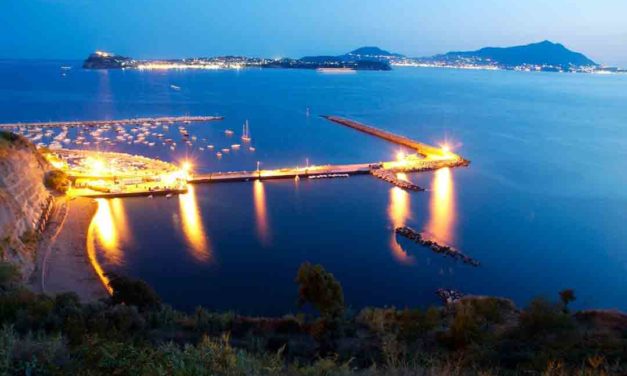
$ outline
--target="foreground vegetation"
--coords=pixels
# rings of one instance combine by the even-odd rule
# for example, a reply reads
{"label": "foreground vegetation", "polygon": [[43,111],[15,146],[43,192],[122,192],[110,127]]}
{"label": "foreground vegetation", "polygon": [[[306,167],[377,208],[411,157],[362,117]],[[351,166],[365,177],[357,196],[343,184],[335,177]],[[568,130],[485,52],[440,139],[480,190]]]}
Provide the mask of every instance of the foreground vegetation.
{"label": "foreground vegetation", "polygon": [[144,282],[113,275],[110,280],[114,293],[108,300],[82,305],[75,294],[67,293],[51,297],[32,293],[21,286],[19,272],[7,263],[0,263],[0,374],[37,375],[48,374],[105,375],[373,375],[470,375],[479,374],[598,375],[625,374],[627,370],[627,316],[616,312],[568,312],[568,304],[576,297],[571,289],[563,291],[559,303],[537,298],[520,312],[506,299],[482,297],[469,298],[445,308],[414,309],[366,308],[355,314],[345,307],[341,285],[320,266],[303,264],[297,274],[299,304],[317,310],[319,315],[291,315],[280,318],[256,318],[239,316],[232,313],[214,313],[201,308],[190,314],[177,311],[162,303],[154,291]]}

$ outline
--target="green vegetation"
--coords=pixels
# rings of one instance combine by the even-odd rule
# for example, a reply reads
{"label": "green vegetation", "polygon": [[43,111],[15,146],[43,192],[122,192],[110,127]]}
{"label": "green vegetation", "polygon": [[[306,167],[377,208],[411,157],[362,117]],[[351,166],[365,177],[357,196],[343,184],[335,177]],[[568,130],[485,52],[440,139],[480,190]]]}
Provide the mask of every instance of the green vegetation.
{"label": "green vegetation", "polygon": [[52,170],[45,174],[45,179],[44,183],[47,188],[54,190],[60,193],[65,193],[69,188],[69,181],[68,177],[66,173],[60,170]]}
{"label": "green vegetation", "polygon": [[341,286],[323,267],[303,264],[296,277],[301,303],[310,303],[321,315],[300,314],[274,318],[258,318],[213,312],[200,308],[191,313],[177,311],[162,303],[152,289],[143,282],[119,276],[110,276],[114,293],[112,298],[84,305],[73,292],[52,297],[33,293],[20,286],[19,270],[5,263],[0,263],[0,374],[33,375],[312,375],[511,375],[599,375],[624,374],[627,370],[627,317],[619,314],[570,315],[563,310],[564,304],[537,298],[520,312],[508,300],[488,297],[467,298],[449,307],[424,309],[366,308],[355,314],[345,308]]}
{"label": "green vegetation", "polygon": [[303,263],[300,267],[297,274],[296,281],[299,285],[299,305],[302,306],[307,303],[311,303],[320,313],[323,318],[331,319],[341,317],[345,310],[343,292],[341,286],[337,281],[332,274],[327,272],[321,265],[312,265],[309,263]]}

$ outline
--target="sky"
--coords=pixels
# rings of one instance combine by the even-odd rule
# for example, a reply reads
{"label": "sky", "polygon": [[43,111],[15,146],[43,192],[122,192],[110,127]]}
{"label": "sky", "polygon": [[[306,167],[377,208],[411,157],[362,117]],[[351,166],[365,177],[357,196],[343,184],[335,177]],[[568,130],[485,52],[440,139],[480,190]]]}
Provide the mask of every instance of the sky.
{"label": "sky", "polygon": [[320,54],[341,54],[361,46],[372,45],[410,56],[426,56],[453,50],[472,50],[487,46],[508,46],[548,40],[563,43],[566,47],[585,54],[600,64],[627,66],[627,0],[301,0],[0,0],[0,58],[84,59],[90,52],[98,49],[136,58],[172,58],[232,54],[269,57],[297,57]]}

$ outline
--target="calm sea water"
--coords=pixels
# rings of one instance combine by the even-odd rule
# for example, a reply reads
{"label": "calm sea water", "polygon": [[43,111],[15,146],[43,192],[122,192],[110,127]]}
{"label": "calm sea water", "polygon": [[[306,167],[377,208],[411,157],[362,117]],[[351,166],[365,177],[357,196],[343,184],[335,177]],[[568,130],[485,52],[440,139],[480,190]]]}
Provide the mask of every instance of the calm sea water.
{"label": "calm sea water", "polygon": [[[537,295],[553,297],[563,288],[575,288],[578,307],[627,308],[627,77],[565,74],[416,69],[337,75],[295,70],[263,70],[183,72],[82,71],[78,62],[24,62],[4,61],[0,63],[0,121],[72,120],[168,115],[224,115],[225,121],[188,125],[190,133],[220,148],[237,143],[242,123],[248,118],[256,151],[239,150],[218,159],[213,152],[180,146],[174,151],[161,147],[118,145],[101,149],[143,153],[172,161],[193,160],[197,171],[254,170],[257,160],[266,168],[306,164],[367,162],[393,159],[399,147],[322,120],[317,114],[340,114],[430,143],[450,142],[458,153],[472,161],[471,167],[408,176],[429,191],[410,194],[366,175],[347,179],[255,182],[195,186],[190,193],[170,199],[132,199],[101,201],[96,219],[98,259],[104,269],[143,278],[169,303],[186,310],[198,305],[255,314],[280,314],[295,310],[297,288],[293,281],[298,267],[304,261],[323,264],[342,283],[347,303],[356,308],[368,305],[422,306],[437,303],[436,288],[455,288],[467,293],[506,296],[523,305]],[[478,269],[461,264],[394,236],[393,227],[405,224],[424,231],[442,242],[452,245],[482,262]],[[75,68],[62,77],[60,65],[75,64]],[[232,139],[223,135],[226,128],[237,131]],[[172,138],[179,131],[171,125]]]}

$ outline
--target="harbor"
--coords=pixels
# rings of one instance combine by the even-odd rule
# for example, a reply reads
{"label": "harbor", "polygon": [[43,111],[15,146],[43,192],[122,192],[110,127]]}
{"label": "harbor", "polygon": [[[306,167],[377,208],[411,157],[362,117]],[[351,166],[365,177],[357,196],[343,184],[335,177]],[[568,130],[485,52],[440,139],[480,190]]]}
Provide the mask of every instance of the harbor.
{"label": "harbor", "polygon": [[[64,145],[75,143],[81,147],[123,144],[141,144],[152,146],[158,143],[172,150],[176,148],[176,142],[158,131],[169,132],[168,124],[221,120],[223,117],[201,116],[138,118],[122,120],[64,121],[58,122],[5,124],[1,125],[14,130],[27,129],[24,133],[31,141],[36,142],[52,165],[66,173],[72,184],[69,192],[72,196],[89,197],[124,197],[170,195],[187,192],[187,184],[242,182],[257,180],[298,179],[302,178],[313,179],[344,177],[369,174],[407,191],[425,191],[422,187],[412,183],[402,174],[447,168],[469,166],[469,161],[450,151],[448,146],[435,147],[389,132],[348,119],[335,116],[323,116],[329,121],[341,124],[403,147],[410,148],[416,153],[398,152],[395,160],[346,164],[331,164],[298,166],[261,169],[259,161],[255,170],[221,171],[205,173],[195,173],[193,160],[185,160],[176,164],[138,154],[131,154],[107,151],[65,149]],[[191,135],[183,124],[177,128],[182,141],[188,148],[195,147],[200,151],[213,151],[216,147],[207,139]],[[226,142],[230,142],[232,146],[222,148],[215,154],[218,160],[229,154],[240,151],[243,145],[233,143],[234,131],[227,129],[222,132]],[[245,152],[254,152],[249,124],[247,120],[242,127],[241,141],[246,145]],[[69,127],[85,126],[95,128],[88,133],[78,132],[73,138],[68,133]],[[55,136],[50,131],[42,132],[45,127],[60,128],[60,133]],[[114,136],[108,136],[104,132],[114,132]],[[132,126],[130,130],[123,129],[127,124]],[[42,142],[43,137],[49,139],[49,143]]]}

